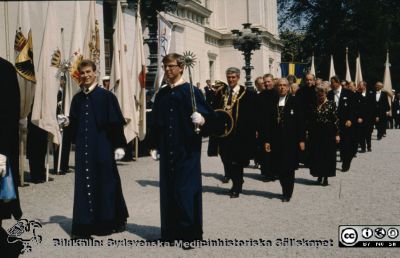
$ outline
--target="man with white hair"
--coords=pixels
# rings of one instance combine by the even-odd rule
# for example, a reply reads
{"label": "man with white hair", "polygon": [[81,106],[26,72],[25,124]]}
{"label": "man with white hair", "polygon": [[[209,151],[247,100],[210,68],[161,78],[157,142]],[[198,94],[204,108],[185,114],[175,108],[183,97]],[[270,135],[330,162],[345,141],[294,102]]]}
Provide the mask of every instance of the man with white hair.
{"label": "man with white hair", "polygon": [[279,98],[274,101],[273,110],[269,113],[269,117],[262,116],[262,124],[260,136],[264,143],[264,151],[272,154],[272,162],[273,170],[278,174],[283,193],[282,198],[282,202],[289,202],[293,193],[295,173],[298,168],[299,157],[300,151],[305,151],[305,128],[303,111],[299,106],[296,98],[289,93],[289,84],[288,79],[282,78],[277,81]]}

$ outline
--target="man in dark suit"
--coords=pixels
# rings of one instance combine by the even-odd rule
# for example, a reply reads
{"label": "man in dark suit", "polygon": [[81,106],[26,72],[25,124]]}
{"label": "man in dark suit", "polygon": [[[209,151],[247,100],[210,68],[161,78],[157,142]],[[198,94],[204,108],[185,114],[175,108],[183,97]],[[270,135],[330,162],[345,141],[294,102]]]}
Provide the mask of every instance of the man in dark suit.
{"label": "man in dark suit", "polygon": [[328,99],[335,102],[337,109],[338,116],[339,120],[340,138],[340,154],[342,162],[342,172],[346,172],[350,169],[351,163],[355,153],[354,152],[354,124],[356,113],[356,107],[354,99],[354,93],[351,91],[342,87],[338,76],[333,76],[331,79],[331,90],[328,94]]}
{"label": "man in dark suit", "polygon": [[231,133],[227,136],[219,140],[220,154],[224,167],[225,175],[225,179],[232,179],[233,185],[230,191],[230,198],[237,198],[242,190],[243,180],[243,168],[249,164],[249,160],[253,157],[256,141],[256,124],[255,120],[256,106],[256,95],[254,91],[250,91],[243,86],[239,85],[240,71],[237,67],[231,67],[226,70],[226,74],[228,85],[221,92],[218,102],[218,108],[223,109],[232,115],[234,122],[234,127]]}
{"label": "man in dark suit", "polygon": [[[317,102],[315,88],[316,88],[315,83],[315,78],[314,74],[308,73],[305,77],[305,86],[301,87],[296,94],[298,98],[299,104],[303,111],[305,121],[306,135],[308,135],[310,124],[312,114]],[[300,162],[307,166],[308,166],[309,158],[310,154],[309,153],[309,149],[307,146],[309,142],[307,137],[306,144],[306,148],[305,152],[302,152],[300,158]]]}
{"label": "man in dark suit", "polygon": [[358,85],[357,90],[355,97],[357,108],[356,107],[357,112],[356,119],[356,133],[358,141],[358,145],[360,148],[360,152],[363,153],[367,150],[371,152],[371,136],[373,129],[374,121],[376,114],[376,108],[373,91],[367,91],[367,85],[365,81],[361,81]]}
{"label": "man in dark suit", "polygon": [[382,91],[383,86],[382,82],[378,81],[375,85],[376,92],[375,95],[375,99],[377,114],[375,118],[375,124],[377,131],[377,139],[381,141],[382,137],[386,135],[386,132],[387,120],[390,113],[390,107],[389,103],[388,94],[384,91]]}
{"label": "man in dark suit", "polygon": [[277,81],[277,85],[279,94],[278,98],[274,99],[272,106],[272,111],[266,116],[262,116],[262,132],[260,136],[264,143],[265,152],[271,153],[273,170],[279,175],[279,180],[282,187],[283,196],[282,201],[287,203],[292,196],[294,185],[295,172],[298,168],[299,155],[300,151],[304,151],[305,147],[305,132],[304,115],[295,97],[289,94],[289,83],[287,79],[283,78]]}
{"label": "man in dark suit", "polygon": [[[264,91],[257,95],[258,101],[258,109],[260,112],[262,119],[257,123],[258,129],[257,129],[260,139],[260,135],[266,133],[262,131],[266,129],[264,128],[269,128],[271,121],[269,120],[272,116],[271,112],[272,112],[275,101],[279,98],[278,93],[275,87],[274,78],[272,74],[264,74],[263,78],[265,89]],[[273,169],[272,164],[272,158],[271,153],[263,151],[261,159],[261,174],[263,177],[263,181],[267,182],[272,181],[276,181],[277,175]],[[269,125],[264,124],[263,126],[261,120]]]}

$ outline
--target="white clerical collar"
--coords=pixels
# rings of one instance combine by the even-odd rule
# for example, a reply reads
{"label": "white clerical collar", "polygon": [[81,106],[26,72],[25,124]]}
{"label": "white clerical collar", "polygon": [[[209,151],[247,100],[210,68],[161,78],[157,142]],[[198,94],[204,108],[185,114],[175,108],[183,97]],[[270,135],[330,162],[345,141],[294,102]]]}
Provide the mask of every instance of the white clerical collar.
{"label": "white clerical collar", "polygon": [[94,82],[89,88],[83,87],[83,92],[84,94],[88,94],[92,92],[97,85],[97,82]]}
{"label": "white clerical collar", "polygon": [[366,94],[366,91],[363,91],[362,93],[362,97],[363,95],[365,98]]}
{"label": "white clerical collar", "polygon": [[342,86],[341,86],[333,92],[335,92],[335,94],[340,95],[341,94]]}
{"label": "white clerical collar", "polygon": [[278,106],[285,106],[286,100],[287,95],[283,96],[280,96],[279,98],[279,102]]}
{"label": "white clerical collar", "polygon": [[173,84],[171,82],[170,87],[173,88],[177,86],[181,85],[185,83],[185,80],[181,77],[177,82]]}
{"label": "white clerical collar", "polygon": [[232,88],[233,87],[230,87],[230,91],[232,91],[232,95],[237,95],[240,90],[240,86],[238,83],[237,85]]}

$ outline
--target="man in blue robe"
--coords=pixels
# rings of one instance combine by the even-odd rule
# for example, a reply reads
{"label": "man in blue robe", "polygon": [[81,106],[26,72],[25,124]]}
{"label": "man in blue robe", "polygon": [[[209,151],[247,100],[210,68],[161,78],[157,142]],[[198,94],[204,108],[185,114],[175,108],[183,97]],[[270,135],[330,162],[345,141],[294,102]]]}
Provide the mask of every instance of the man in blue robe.
{"label": "man in blue robe", "polygon": [[112,93],[98,86],[96,79],[96,66],[91,60],[83,60],[79,66],[82,83],[82,91],[76,94],[73,98],[70,111],[70,118],[73,134],[73,140],[76,144],[75,163],[75,188],[72,230],[71,234],[73,238],[90,238],[90,235],[106,235],[124,230],[128,213],[122,191],[120,179],[115,160],[121,159],[124,155],[123,147],[126,143],[123,131],[124,121],[117,99]]}
{"label": "man in blue robe", "polygon": [[[168,84],[160,89],[156,96],[152,111],[153,123],[150,134],[151,153],[154,158],[159,154],[160,160],[160,195],[161,217],[161,237],[163,241],[169,241],[180,240],[188,242],[202,239],[202,188],[200,159],[201,155],[202,136],[210,132],[215,116],[213,111],[205,101],[200,90],[194,87],[194,95],[198,111],[193,112],[191,100],[190,84],[181,79],[184,68],[182,56],[173,52],[163,57],[163,66]],[[195,125],[200,126],[201,134],[195,133]]]}

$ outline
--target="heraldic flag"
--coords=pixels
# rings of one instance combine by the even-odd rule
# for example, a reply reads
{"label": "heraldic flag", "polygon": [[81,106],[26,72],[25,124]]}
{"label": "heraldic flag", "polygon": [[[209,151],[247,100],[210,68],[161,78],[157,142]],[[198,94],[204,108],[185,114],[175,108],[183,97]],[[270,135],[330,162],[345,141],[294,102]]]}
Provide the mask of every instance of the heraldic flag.
{"label": "heraldic flag", "polygon": [[297,78],[297,83],[300,83],[304,75],[306,70],[306,66],[305,64],[295,63],[289,63],[285,62],[280,64],[281,69],[282,77],[286,77],[289,75],[295,75]]}
{"label": "heraldic flag", "polygon": [[54,18],[54,6],[55,2],[49,0],[48,5],[46,19],[42,43],[36,75],[37,80],[34,103],[32,113],[32,122],[49,133],[52,142],[56,144],[60,144],[61,136],[56,118],[57,100],[57,94],[59,90],[59,69],[61,66],[61,54],[58,48],[60,40],[60,30]]}
{"label": "heraldic flag", "polygon": [[22,2],[18,2],[17,27],[14,44],[15,56],[15,67],[18,74],[18,79],[20,90],[20,118],[23,119],[27,117],[31,110],[35,91],[35,85],[36,81],[34,63],[33,55],[32,32],[30,24],[30,18],[28,10],[28,2],[24,1]]}

